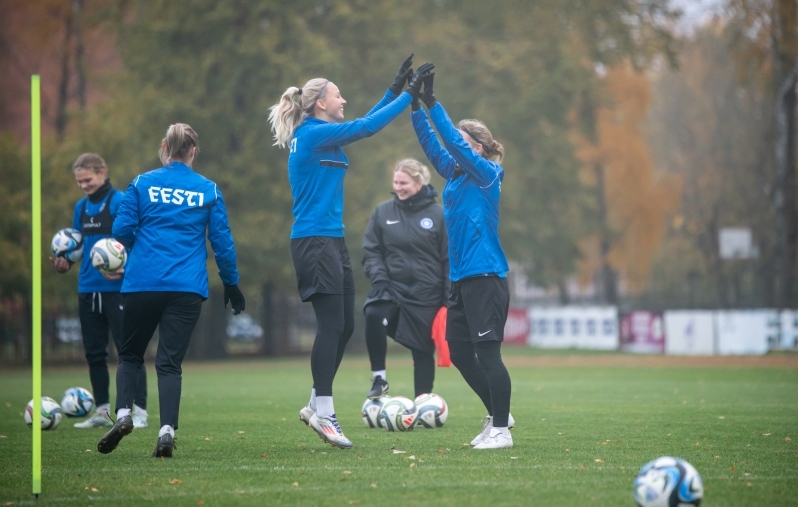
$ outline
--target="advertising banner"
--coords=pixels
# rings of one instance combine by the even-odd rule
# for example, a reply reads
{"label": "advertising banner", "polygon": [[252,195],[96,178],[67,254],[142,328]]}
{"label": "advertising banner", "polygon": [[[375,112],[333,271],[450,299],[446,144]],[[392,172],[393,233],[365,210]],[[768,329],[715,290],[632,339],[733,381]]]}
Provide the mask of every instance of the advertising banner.
{"label": "advertising banner", "polygon": [[530,332],[530,323],[527,308],[510,308],[505,326],[503,343],[511,345],[526,345]]}
{"label": "advertising banner", "polygon": [[545,348],[577,348],[607,350],[617,350],[619,343],[619,338],[617,324],[617,307],[577,307],[533,307],[529,309],[529,319],[531,323],[531,332],[529,338],[529,345]]}
{"label": "advertising banner", "polygon": [[620,348],[624,351],[638,353],[655,353],[660,354],[665,352],[665,338],[663,316],[662,312],[634,311],[622,316],[620,322]]}
{"label": "advertising banner", "polygon": [[757,355],[767,353],[769,344],[774,334],[774,330],[770,323],[778,320],[778,313],[774,310],[744,310],[740,311],[715,311],[715,324],[717,335],[717,352],[721,355]]}
{"label": "advertising banner", "polygon": [[665,353],[671,355],[711,355],[715,353],[715,333],[713,312],[707,311],[697,311],[684,310],[680,311],[668,311],[664,312],[665,334]]}

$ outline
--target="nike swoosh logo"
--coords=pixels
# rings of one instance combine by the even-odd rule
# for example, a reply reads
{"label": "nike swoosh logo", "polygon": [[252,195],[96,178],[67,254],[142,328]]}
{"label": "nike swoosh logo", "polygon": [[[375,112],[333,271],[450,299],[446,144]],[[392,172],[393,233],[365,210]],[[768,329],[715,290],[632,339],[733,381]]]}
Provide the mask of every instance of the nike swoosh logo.
{"label": "nike swoosh logo", "polygon": [[397,221],[386,220],[386,223],[389,225],[395,224],[401,222],[397,220]]}
{"label": "nike swoosh logo", "polygon": [[478,336],[481,337],[491,332],[493,330],[489,330],[489,331],[484,332],[480,332],[479,331]]}

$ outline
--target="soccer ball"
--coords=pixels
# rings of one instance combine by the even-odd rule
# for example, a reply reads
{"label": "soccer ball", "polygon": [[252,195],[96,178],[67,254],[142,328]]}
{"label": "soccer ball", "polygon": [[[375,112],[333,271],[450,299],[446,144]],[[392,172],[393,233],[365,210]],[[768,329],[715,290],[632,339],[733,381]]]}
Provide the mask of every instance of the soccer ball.
{"label": "soccer ball", "polygon": [[439,428],[443,426],[448,417],[448,407],[442,397],[433,393],[419,395],[414,401],[417,409],[417,426],[425,428]]}
{"label": "soccer ball", "polygon": [[95,402],[91,393],[87,390],[81,387],[73,387],[66,390],[61,401],[61,405],[62,413],[69,417],[82,417],[88,415],[93,408]]}
{"label": "soccer ball", "polygon": [[108,272],[114,272],[125,266],[127,259],[127,253],[125,247],[117,241],[111,238],[106,238],[97,241],[91,249],[90,254],[92,264],[97,270]]}
{"label": "soccer ball", "polygon": [[83,253],[83,236],[81,232],[72,228],[65,228],[58,231],[53,237],[51,243],[51,252],[54,257],[63,257],[72,263],[81,261]]}
{"label": "soccer ball", "polygon": [[390,432],[399,431],[407,431],[412,430],[416,423],[417,419],[417,412],[416,407],[413,401],[403,396],[395,396],[386,401],[380,411],[381,425]]}
{"label": "soccer ball", "polygon": [[[46,396],[41,396],[41,426],[42,430],[53,430],[57,428],[61,422],[62,416],[61,408],[57,402],[51,398]],[[33,400],[31,400],[27,405],[24,414],[24,418],[27,425],[32,428]]]}
{"label": "soccer ball", "polygon": [[666,507],[699,506],[703,496],[703,487],[701,479],[695,468],[687,462],[678,458],[663,456],[648,463],[642,467],[634,481],[634,499],[639,507]]}
{"label": "soccer ball", "polygon": [[385,403],[392,398],[389,396],[384,396],[377,399],[367,399],[362,408],[362,418],[365,425],[370,428],[382,428],[381,410]]}

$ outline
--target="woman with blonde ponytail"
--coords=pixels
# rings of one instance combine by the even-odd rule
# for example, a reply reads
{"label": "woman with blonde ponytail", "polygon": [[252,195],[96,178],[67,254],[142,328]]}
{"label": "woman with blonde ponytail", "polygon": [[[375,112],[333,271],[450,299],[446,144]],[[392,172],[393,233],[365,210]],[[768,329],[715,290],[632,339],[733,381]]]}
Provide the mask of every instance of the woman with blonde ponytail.
{"label": "woman with blonde ponytail", "polygon": [[513,443],[509,430],[514,424],[510,411],[511,381],[500,352],[509,306],[509,293],[506,276],[509,267],[499,239],[499,202],[504,171],[500,164],[505,150],[481,121],[469,119],[461,120],[456,127],[432,92],[434,78],[426,78],[421,99],[426,105],[443,143],[439,141],[423,109],[415,107],[411,119],[421,146],[436,170],[446,181],[442,195],[444,203],[444,215],[449,237],[449,250],[451,291],[449,295],[446,332],[451,361],[482,401],[488,412],[481,432],[470,442],[474,449],[512,448]]}
{"label": "woman with blonde ponytail", "polygon": [[343,209],[343,183],[349,164],[342,147],[380,132],[420,94],[422,80],[431,73],[433,65],[427,64],[412,73],[412,55],[403,62],[393,84],[380,102],[363,118],[344,122],[344,107],[346,101],[336,83],[320,78],[311,79],[302,88],[290,87],[282,95],[279,102],[270,109],[269,119],[277,147],[289,148],[288,171],[292,194],[294,223],[291,234],[291,249],[301,300],[312,303],[318,326],[311,356],[313,387],[308,405],[300,410],[299,419],[315,430],[324,441],[338,448],[352,448],[352,442],[345,437],[336,418],[332,395],[333,380],[342,358],[345,347],[354,330],[354,277],[348,252],[344,240]]}

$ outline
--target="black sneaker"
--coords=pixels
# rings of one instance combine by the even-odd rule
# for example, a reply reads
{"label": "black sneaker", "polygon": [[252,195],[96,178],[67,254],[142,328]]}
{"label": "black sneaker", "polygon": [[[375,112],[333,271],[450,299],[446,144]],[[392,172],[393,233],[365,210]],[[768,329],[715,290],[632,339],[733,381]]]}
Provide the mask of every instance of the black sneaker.
{"label": "black sneaker", "polygon": [[164,457],[171,458],[173,450],[177,447],[172,436],[168,432],[162,436],[158,438],[158,441],[154,451],[153,452],[152,457]]}
{"label": "black sneaker", "polygon": [[123,437],[130,434],[134,428],[132,417],[128,415],[117,419],[113,426],[100,440],[97,446],[99,452],[103,454],[107,454],[115,450]]}
{"label": "black sneaker", "polygon": [[367,398],[372,399],[378,399],[384,395],[388,392],[389,386],[388,382],[378,375],[374,378],[371,390],[367,393]]}

